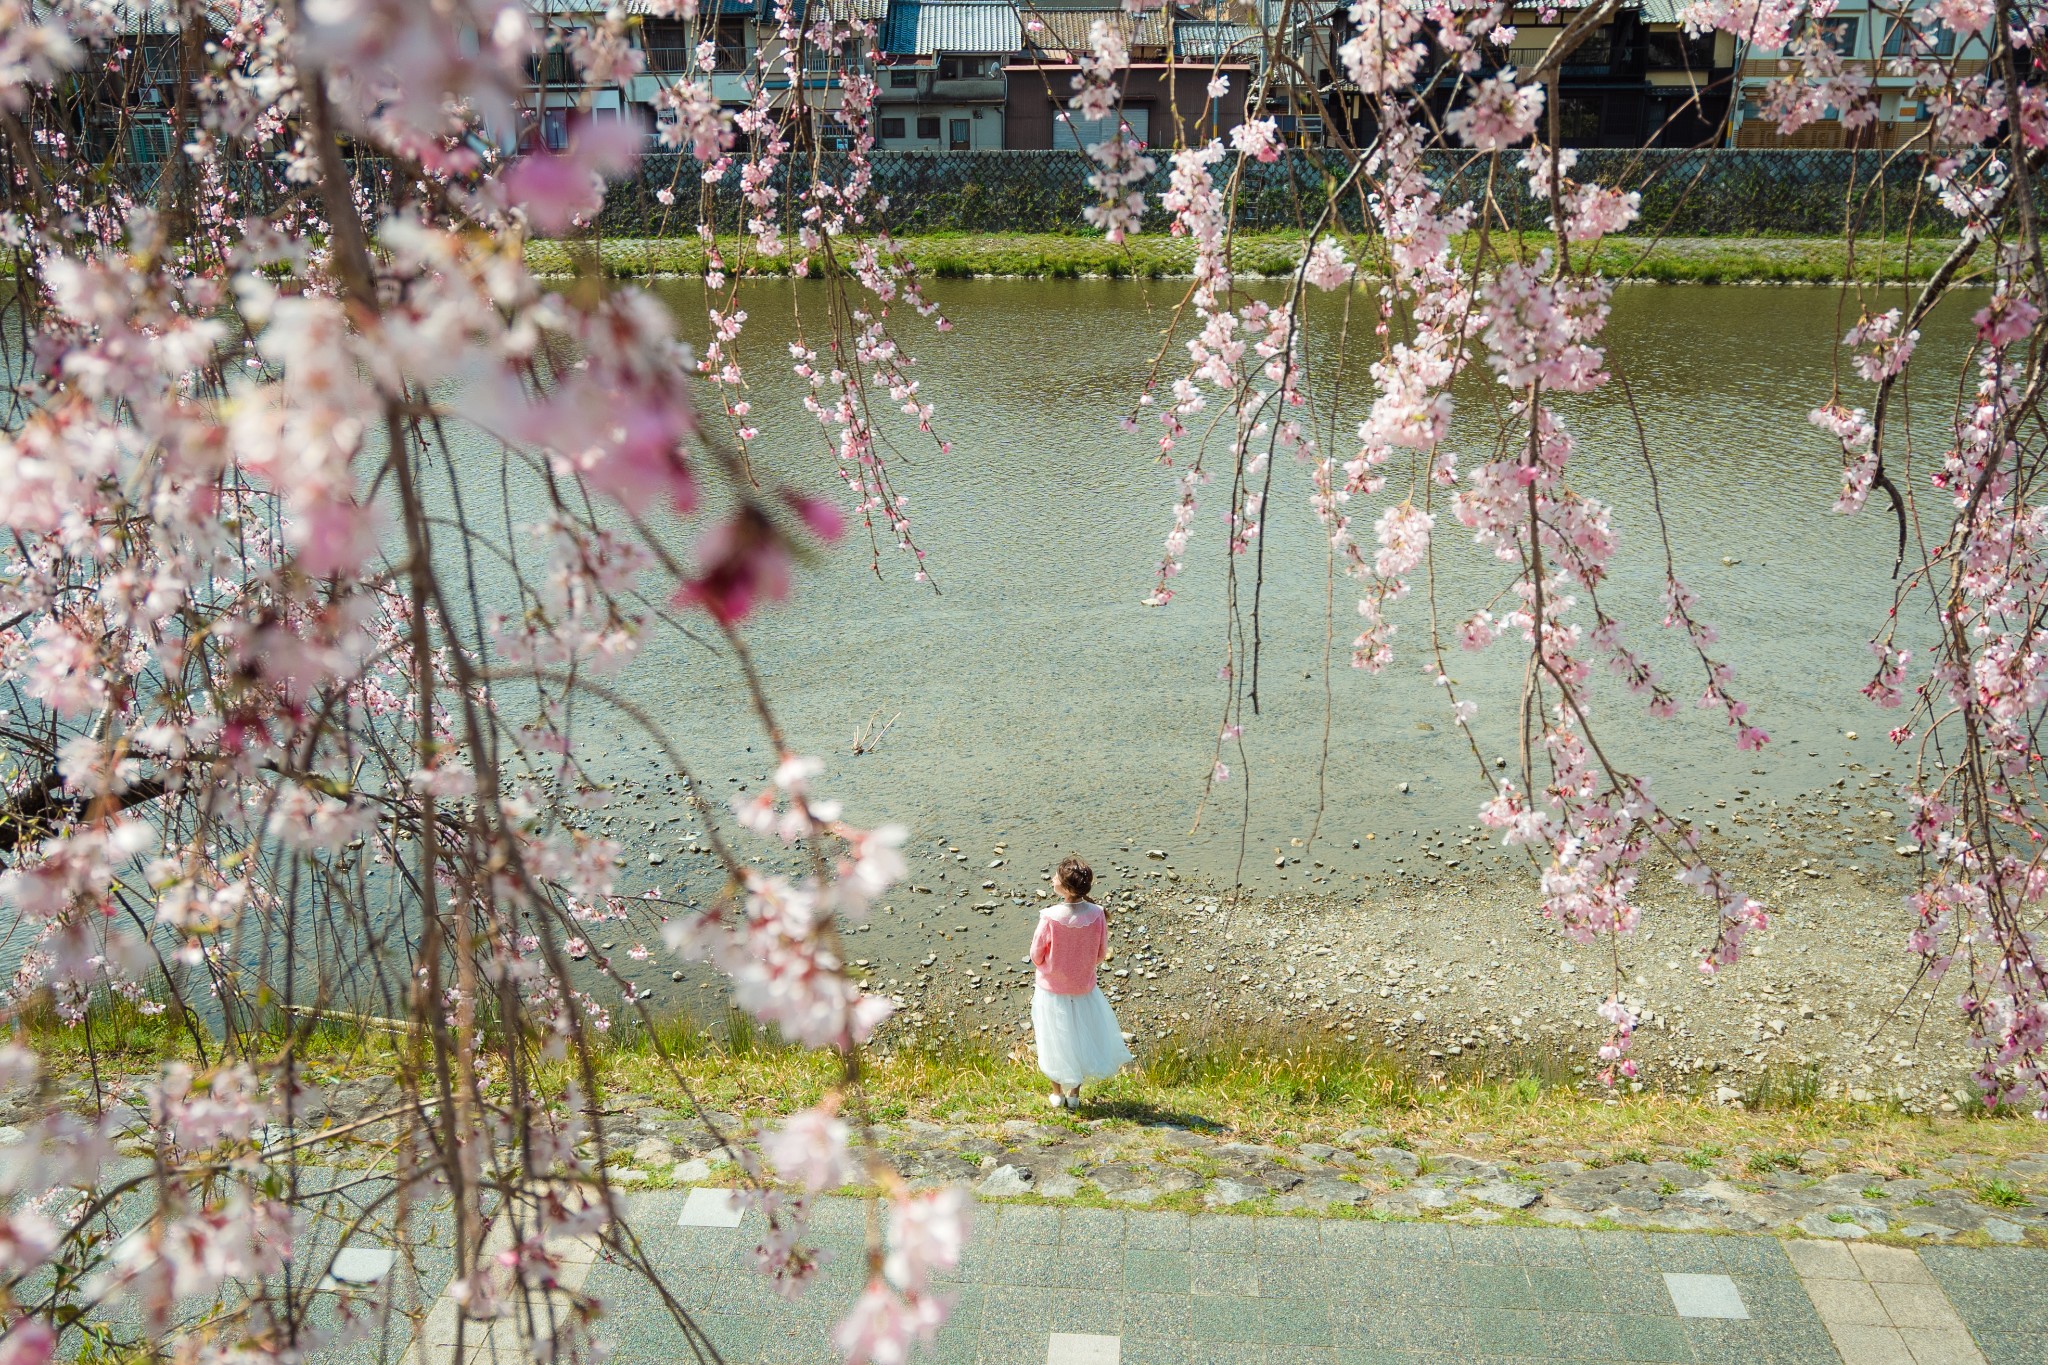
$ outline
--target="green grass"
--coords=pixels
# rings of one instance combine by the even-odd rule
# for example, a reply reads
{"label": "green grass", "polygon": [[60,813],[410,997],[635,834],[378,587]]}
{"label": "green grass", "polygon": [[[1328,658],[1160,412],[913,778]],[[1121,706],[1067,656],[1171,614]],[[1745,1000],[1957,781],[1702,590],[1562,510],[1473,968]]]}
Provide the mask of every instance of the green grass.
{"label": "green grass", "polygon": [[[1769,1081],[1773,1096],[1797,1102],[1737,1108],[1674,1092],[1611,1093],[1572,1079],[1564,1059],[1525,1056],[1455,1073],[1423,1068],[1366,1044],[1347,1044],[1315,1029],[1198,1028],[1140,1045],[1139,1063],[1089,1091],[1080,1115],[1047,1113],[1044,1082],[1026,1048],[1001,1052],[968,1038],[884,1041],[863,1062],[859,1088],[847,1093],[845,1067],[837,1058],[797,1047],[737,1014],[701,1025],[686,1018],[662,1018],[651,1031],[625,1022],[597,1039],[590,1053],[600,1103],[688,1110],[691,1099],[746,1119],[773,1119],[840,1092],[849,1118],[890,1123],[911,1119],[990,1130],[1013,1118],[1087,1133],[1091,1125],[1138,1140],[1168,1127],[1281,1146],[1336,1139],[1365,1124],[1381,1130],[1368,1144],[1441,1151],[1470,1145],[1522,1166],[1570,1156],[1590,1166],[1670,1160],[1737,1178],[1801,1169],[1800,1152],[1828,1148],[1840,1164],[1901,1177],[1965,1150],[2001,1162],[2039,1146],[2037,1125],[1973,1107],[1961,1116],[1909,1115],[1890,1104],[1860,1104],[1823,1097],[1798,1072]],[[418,1070],[426,1061],[418,1040],[337,1020],[291,1021],[307,1078],[313,1083]],[[168,1057],[197,1055],[190,1033],[169,1014],[153,1015],[117,1001],[95,1008],[90,1034],[101,1077],[149,1074]],[[34,1014],[22,1021],[27,1039],[77,1085],[87,1070],[86,1029]],[[559,1094],[580,1076],[580,1065],[537,1059],[532,1074],[542,1090]],[[1997,1178],[1971,1187],[1994,1207],[2025,1201],[2029,1191]],[[275,1055],[287,1045],[281,1017],[244,1045],[251,1055]],[[1200,1169],[1200,1153],[1176,1151],[1170,1159]]]}
{"label": "green grass", "polygon": [[[1864,238],[1852,245],[1838,237],[1765,237],[1732,238],[1610,238],[1598,245],[1593,264],[1612,279],[1657,283],[1835,284],[1852,277],[1865,282],[1926,278],[1952,244],[1940,239]],[[1194,257],[1190,240],[1156,232],[1139,234],[1118,247],[1095,235],[938,233],[898,239],[903,256],[925,276],[946,279],[1011,277],[1041,279],[1107,278],[1168,279],[1186,276]],[[693,237],[528,242],[527,262],[542,274],[567,275],[593,271],[617,278],[703,275],[706,248]],[[1272,278],[1290,275],[1300,260],[1301,236],[1293,232],[1238,233],[1233,242],[1233,267],[1240,278]],[[718,248],[727,270],[770,277],[788,274],[792,257],[761,258],[745,238],[720,238]],[[1553,243],[1546,234],[1494,234],[1486,247],[1491,260],[1527,257]],[[1378,244],[1358,238],[1352,252],[1370,274]],[[1479,248],[1476,234],[1467,234],[1460,248],[1469,253]]]}
{"label": "green grass", "polygon": [[2025,1206],[2028,1202],[2026,1195],[2011,1183],[2002,1179],[1990,1179],[1978,1185],[1977,1194],[1981,1201],[1994,1207],[2009,1208]]}

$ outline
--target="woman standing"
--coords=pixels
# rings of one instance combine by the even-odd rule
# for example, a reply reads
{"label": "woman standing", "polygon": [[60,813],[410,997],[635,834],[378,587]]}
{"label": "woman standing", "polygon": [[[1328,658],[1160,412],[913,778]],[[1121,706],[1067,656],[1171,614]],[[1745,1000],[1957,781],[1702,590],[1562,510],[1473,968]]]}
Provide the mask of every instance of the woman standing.
{"label": "woman standing", "polygon": [[1078,1110],[1082,1083],[1108,1076],[1133,1059],[1114,1014],[1097,981],[1097,968],[1108,956],[1108,922],[1103,908],[1086,899],[1094,881],[1091,867],[1071,854],[1061,862],[1053,881],[1062,901],[1043,910],[1032,941],[1030,957],[1037,970],[1032,1015],[1040,1070],[1055,1083],[1048,1105]]}

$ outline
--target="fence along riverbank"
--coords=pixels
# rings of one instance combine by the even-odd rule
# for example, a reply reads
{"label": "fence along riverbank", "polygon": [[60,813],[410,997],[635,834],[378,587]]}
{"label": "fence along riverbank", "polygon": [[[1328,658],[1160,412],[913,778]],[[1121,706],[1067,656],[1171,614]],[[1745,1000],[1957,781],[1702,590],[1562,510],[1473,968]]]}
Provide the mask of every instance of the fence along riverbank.
{"label": "fence along riverbank", "polygon": [[[1950,235],[1958,224],[1924,185],[1932,153],[1821,149],[1587,150],[1578,151],[1574,177],[1639,193],[1644,228],[1683,236],[1844,235],[1922,231]],[[942,232],[1088,233],[1081,211],[1098,197],[1086,182],[1093,163],[1079,151],[876,152],[868,156],[876,194],[886,203],[869,217],[872,225],[900,235]],[[741,154],[720,181],[705,187],[698,163],[677,153],[644,157],[635,174],[610,186],[596,228],[602,237],[694,236],[705,216],[719,233],[741,231],[746,217],[738,188]],[[1304,228],[1314,223],[1351,171],[1354,153],[1291,149],[1272,162],[1244,162],[1235,225],[1246,230]],[[790,226],[805,204],[789,191],[806,185],[813,171],[830,183],[845,184],[855,171],[849,154],[787,159],[773,176],[779,215]],[[1484,190],[1487,161],[1467,153],[1440,151],[1425,155],[1426,170],[1452,201],[1475,198]],[[225,192],[258,209],[304,188],[286,184],[279,164],[245,165]],[[1495,187],[1509,229],[1543,230],[1549,211],[1517,181]],[[380,203],[398,199],[389,162],[363,160],[352,165],[359,183]],[[1164,230],[1171,218],[1159,205],[1169,177],[1165,151],[1157,171],[1141,186],[1147,197],[1146,229]],[[128,167],[141,197],[169,196],[175,181],[165,162]],[[1337,207],[1345,229],[1363,230],[1362,176]]]}

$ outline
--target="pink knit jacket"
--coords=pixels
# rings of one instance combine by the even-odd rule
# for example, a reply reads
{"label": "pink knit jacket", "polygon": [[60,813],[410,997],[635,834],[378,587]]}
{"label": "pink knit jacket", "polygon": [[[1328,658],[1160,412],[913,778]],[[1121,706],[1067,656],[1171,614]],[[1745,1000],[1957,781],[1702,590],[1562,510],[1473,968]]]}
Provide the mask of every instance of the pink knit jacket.
{"label": "pink knit jacket", "polygon": [[1032,941],[1030,956],[1037,969],[1037,987],[1050,993],[1064,995],[1085,995],[1097,988],[1097,967],[1107,951],[1107,920],[1102,908],[1090,902],[1067,903],[1059,902],[1043,910]]}

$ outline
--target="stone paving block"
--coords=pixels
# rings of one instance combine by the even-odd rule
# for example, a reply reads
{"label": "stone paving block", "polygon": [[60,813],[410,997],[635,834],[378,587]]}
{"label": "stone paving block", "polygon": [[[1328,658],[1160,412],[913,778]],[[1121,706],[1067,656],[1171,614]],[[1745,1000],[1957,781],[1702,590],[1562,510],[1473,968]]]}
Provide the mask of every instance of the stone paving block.
{"label": "stone paving block", "polygon": [[1449,1235],[1446,1227],[1440,1224],[1416,1223],[1396,1223],[1380,1225],[1387,1254],[1406,1263],[1426,1260],[1447,1262],[1451,1259]]}
{"label": "stone paving block", "polygon": [[1259,1279],[1261,1296],[1286,1297],[1324,1296],[1330,1293],[1336,1276],[1320,1257],[1299,1255],[1273,1255],[1260,1258]]}
{"label": "stone paving block", "polygon": [[1605,1305],[1599,1282],[1589,1270],[1552,1267],[1528,1267],[1525,1272],[1530,1282],[1535,1304],[1545,1311],[1560,1312],[1596,1313],[1602,1311]]}
{"label": "stone paving block", "polygon": [[1320,1242],[1325,1258],[1348,1259],[1363,1255],[1384,1253],[1390,1245],[1387,1235],[1389,1227],[1379,1222],[1347,1219],[1326,1221],[1320,1230]]}
{"label": "stone paving block", "polygon": [[951,1307],[945,1326],[941,1328],[942,1333],[964,1331],[974,1334],[980,1330],[984,1321],[988,1290],[981,1286],[964,1286],[946,1290],[951,1299]]}
{"label": "stone paving block", "polygon": [[1449,1231],[1451,1254],[1454,1260],[1467,1264],[1499,1266],[1519,1266],[1523,1262],[1514,1229],[1474,1228],[1453,1226]]}
{"label": "stone paving block", "polygon": [[1604,1361],[1620,1359],[1621,1351],[1611,1317],[1604,1313],[1545,1313],[1545,1322],[1550,1332],[1554,1349],[1560,1358],[1575,1361]]}
{"label": "stone paving block", "polygon": [[1427,1275],[1441,1280],[1445,1272],[1435,1267],[1420,1268],[1403,1277],[1385,1263],[1373,1262],[1364,1264],[1348,1263],[1329,1265],[1324,1278],[1331,1298],[1338,1304],[1379,1305],[1405,1298],[1414,1293],[1413,1284],[1417,1277]]}
{"label": "stone paving block", "polygon": [[[1064,1261],[1071,1261],[1071,1256],[1063,1257],[1058,1247],[1037,1243],[1004,1241],[995,1247],[986,1272],[989,1279],[997,1283],[1051,1287],[1057,1278],[1055,1268]],[[1117,1269],[1120,1280],[1120,1265]]]}
{"label": "stone paving block", "polygon": [[1053,1298],[1053,1308],[1040,1324],[1047,1332],[1067,1332],[1081,1336],[1118,1336],[1118,1330],[1124,1321],[1124,1295],[1076,1295],[1072,1293],[1057,1293]]}
{"label": "stone paving block", "polygon": [[1225,1342],[1256,1343],[1262,1341],[1262,1326],[1259,1314],[1259,1301],[1250,1297],[1196,1296],[1191,1299],[1190,1338],[1195,1341],[1208,1343]]}
{"label": "stone paving block", "polygon": [[1847,1249],[1865,1279],[1872,1283],[1900,1283],[1933,1285],[1934,1279],[1916,1253],[1909,1249],[1889,1246],[1849,1243]]}
{"label": "stone paving block", "polygon": [[1185,1294],[1189,1292],[1190,1274],[1188,1253],[1177,1251],[1149,1250],[1126,1250],[1122,1256],[1124,1290],[1130,1293],[1161,1294]]}
{"label": "stone paving block", "polygon": [[1747,1365],[1767,1358],[1764,1331],[1750,1320],[1699,1318],[1683,1320],[1681,1326],[1694,1360],[1706,1365]]}
{"label": "stone paving block", "polygon": [[1334,1344],[1328,1304],[1320,1298],[1302,1299],[1263,1298],[1257,1301],[1256,1315],[1260,1323],[1259,1340],[1270,1346],[1284,1345],[1329,1348]]}
{"label": "stone paving block", "polygon": [[[941,1328],[934,1341],[919,1354],[919,1359],[932,1365],[976,1365],[979,1346],[979,1334],[977,1330],[957,1327],[950,1323],[947,1327]],[[682,1358],[679,1353],[668,1358],[672,1361]]]}
{"label": "stone paving block", "polygon": [[1002,1207],[998,1227],[999,1235],[1004,1243],[1017,1243],[1056,1244],[1060,1238],[1061,1209],[1052,1206],[1009,1205]]}
{"label": "stone paving block", "polygon": [[1124,1296],[1121,1323],[1121,1334],[1127,1342],[1165,1340],[1184,1342],[1192,1338],[1192,1301],[1184,1294],[1133,1293]]}
{"label": "stone paving block", "polygon": [[1724,1269],[1732,1275],[1772,1275],[1790,1277],[1796,1273],[1783,1243],[1774,1237],[1764,1236],[1723,1237],[1720,1251]]}
{"label": "stone paving block", "polygon": [[1900,1327],[1900,1335],[1916,1365],[1984,1365],[1985,1359],[1967,1330],[1958,1324],[1948,1328],[1928,1328]]}
{"label": "stone paving block", "polygon": [[984,1333],[1013,1334],[1044,1329],[1054,1305],[1054,1292],[1048,1288],[1002,1285],[989,1288],[982,1310],[982,1329]]}
{"label": "stone paving block", "polygon": [[1798,1275],[1805,1279],[1859,1280],[1864,1278],[1861,1269],[1845,1242],[1802,1240],[1785,1243],[1784,1248]]}
{"label": "stone paving block", "polygon": [[1122,1248],[1125,1239],[1126,1215],[1121,1210],[1066,1209],[1060,1228],[1060,1245],[1098,1250],[1112,1250]]}
{"label": "stone paving block", "polygon": [[1764,1326],[1765,1354],[1760,1358],[1774,1365],[1839,1365],[1839,1356],[1825,1328],[1815,1321],[1793,1326]]}
{"label": "stone paving block", "polygon": [[1721,1259],[1720,1244],[1723,1238],[1689,1234],[1667,1234],[1647,1237],[1653,1268],[1661,1272],[1694,1273],[1724,1273],[1725,1269]]}
{"label": "stone paving block", "polygon": [[1675,1318],[1624,1315],[1615,1315],[1613,1322],[1618,1345],[1624,1359],[1633,1362],[1691,1362],[1694,1358],[1685,1325]]}
{"label": "stone paving block", "polygon": [[2013,1294],[2012,1285],[2048,1285],[2048,1252],[2026,1249],[1981,1251],[1958,1248],[1927,1248],[1920,1256],[1968,1327],[1981,1338],[1990,1335],[2031,1335],[2048,1342],[2048,1293]]}
{"label": "stone paving block", "polygon": [[1187,1344],[1183,1339],[1163,1340],[1134,1340],[1127,1337],[1123,1342],[1121,1365],[1187,1365]]}
{"label": "stone paving block", "polygon": [[1877,1282],[1872,1287],[1892,1325],[1901,1328],[1944,1329],[1963,1329],[1963,1324],[1939,1286],[1930,1281],[1926,1283],[1898,1282]]}
{"label": "stone paving block", "polygon": [[1475,1346],[1482,1353],[1489,1355],[1541,1358],[1553,1354],[1551,1337],[1540,1312],[1475,1309],[1468,1313]]}
{"label": "stone paving block", "polygon": [[1258,1343],[1196,1341],[1186,1345],[1186,1365],[1266,1365],[1266,1348]]}
{"label": "stone paving block", "polygon": [[1049,1337],[1046,1359],[1046,1365],[1120,1365],[1120,1339],[1114,1335],[1066,1333],[1054,1332]]}
{"label": "stone paving block", "polygon": [[1189,1226],[1189,1249],[1198,1252],[1242,1256],[1255,1255],[1257,1218],[1240,1216],[1211,1215],[1192,1219]]}
{"label": "stone paving block", "polygon": [[1854,1365],[1915,1365],[1903,1340],[1895,1327],[1877,1325],[1829,1322],[1828,1327],[1830,1337],[1843,1360]]}
{"label": "stone paving block", "polygon": [[994,1332],[985,1329],[978,1338],[977,1365],[1045,1365],[1047,1334],[1042,1325],[1033,1330]]}
{"label": "stone paving block", "polygon": [[1044,1325],[1051,1331],[1104,1335],[1117,1334],[1121,1324],[1124,1310],[1123,1296],[1098,1293],[1056,1290]]}
{"label": "stone paving block", "polygon": [[1989,1365],[2048,1365],[2048,1340],[2037,1334],[1980,1334],[1976,1338]]}
{"label": "stone paving block", "polygon": [[1734,1280],[1727,1275],[1665,1272],[1663,1276],[1678,1316],[1682,1318],[1737,1319],[1747,1320],[1751,1316],[1743,1302]]}
{"label": "stone paving block", "polygon": [[1499,1266],[1468,1263],[1460,1268],[1464,1302],[1471,1308],[1508,1309],[1532,1309],[1537,1306],[1535,1295],[1525,1270],[1519,1265]]}
{"label": "stone paving block", "polygon": [[1126,1216],[1124,1245],[1128,1248],[1184,1251],[1189,1249],[1190,1216],[1182,1213],[1143,1211],[1133,1211]]}
{"label": "stone paving block", "polygon": [[1596,1269],[1633,1272],[1651,1267],[1650,1236],[1636,1231],[1585,1233],[1582,1238],[1588,1265]]}
{"label": "stone paving block", "polygon": [[1264,1347],[1265,1365],[1336,1365],[1336,1352],[1328,1347],[1315,1347],[1284,1343],[1269,1343]]}
{"label": "stone paving block", "polygon": [[1640,1267],[1598,1274],[1595,1279],[1600,1286],[1605,1310],[1610,1313],[1640,1316],[1676,1317],[1676,1311],[1660,1274]]}
{"label": "stone paving block", "polygon": [[1890,1321],[1872,1287],[1862,1281],[1814,1279],[1806,1282],[1805,1287],[1821,1318],[1831,1329],[1838,1324],[1890,1326]]}
{"label": "stone paving block", "polygon": [[679,1214],[679,1225],[686,1228],[712,1228],[737,1229],[744,1218],[744,1211],[736,1201],[734,1192],[730,1190],[700,1187],[691,1189]]}
{"label": "stone paving block", "polygon": [[1781,1276],[1735,1274],[1730,1276],[1752,1318],[1774,1324],[1794,1322],[1814,1322],[1818,1320],[1812,1301],[1798,1278],[1788,1273]]}
{"label": "stone paving block", "polygon": [[1257,1220],[1255,1251],[1263,1257],[1314,1257],[1321,1254],[1320,1220],[1303,1218],[1267,1218]]}
{"label": "stone paving block", "polygon": [[1260,1282],[1260,1266],[1255,1259],[1245,1254],[1221,1254],[1198,1251],[1190,1255],[1190,1292],[1198,1296],[1228,1295],[1254,1297],[1258,1294]]}
{"label": "stone paving block", "polygon": [[1391,1336],[1408,1350],[1463,1358],[1476,1352],[1476,1337],[1468,1314],[1461,1308],[1446,1306],[1425,1306],[1403,1313],[1392,1326]]}
{"label": "stone paving block", "polygon": [[1513,1234],[1523,1265],[1532,1268],[1580,1268],[1588,1264],[1585,1246],[1577,1230],[1566,1228],[1518,1228]]}
{"label": "stone paving block", "polygon": [[866,1224],[866,1201],[855,1199],[825,1199],[813,1204],[810,1211],[809,1226],[813,1236],[819,1238],[844,1237],[857,1241],[864,1237]]}

